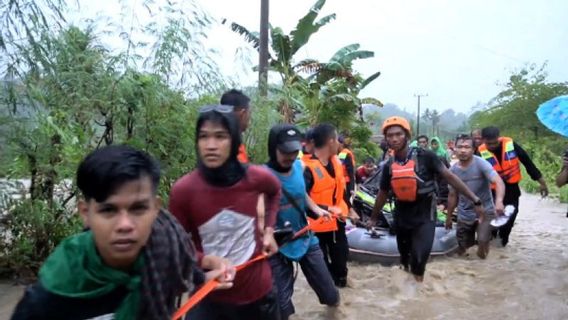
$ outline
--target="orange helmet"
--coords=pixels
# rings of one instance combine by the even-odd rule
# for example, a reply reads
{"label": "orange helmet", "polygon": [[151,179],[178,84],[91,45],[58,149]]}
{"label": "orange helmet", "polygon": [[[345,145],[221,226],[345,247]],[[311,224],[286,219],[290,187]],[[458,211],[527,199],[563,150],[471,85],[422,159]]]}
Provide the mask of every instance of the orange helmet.
{"label": "orange helmet", "polygon": [[409,123],[405,118],[397,116],[393,116],[388,118],[383,122],[382,129],[382,133],[385,134],[386,130],[390,127],[395,125],[400,126],[407,131],[410,136],[411,132],[411,128]]}

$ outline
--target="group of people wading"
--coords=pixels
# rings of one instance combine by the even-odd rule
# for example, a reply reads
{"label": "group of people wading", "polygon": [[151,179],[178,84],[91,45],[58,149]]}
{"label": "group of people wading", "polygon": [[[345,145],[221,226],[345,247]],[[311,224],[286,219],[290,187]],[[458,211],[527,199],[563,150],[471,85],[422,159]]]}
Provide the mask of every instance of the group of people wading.
{"label": "group of people wading", "polygon": [[[320,124],[304,133],[291,124],[275,125],[268,134],[268,162],[262,165],[250,165],[242,135],[249,125],[251,113],[250,99],[237,89],[223,94],[219,104],[200,108],[195,134],[196,168],[178,179],[171,189],[168,206],[163,206],[157,192],[161,176],[158,162],[146,153],[126,145],[112,145],[95,150],[85,157],[77,169],[76,185],[82,194],[77,206],[86,230],[63,240],[40,268],[38,281],[27,288],[11,319],[170,319],[185,315],[189,319],[286,319],[295,312],[292,300],[295,279],[294,264],[298,265],[321,304],[334,308],[340,304],[339,289],[348,285],[346,221],[359,219],[351,205],[357,182],[376,168],[371,160],[357,170],[349,136],[341,136],[331,124]],[[508,138],[499,136],[497,128],[486,128],[477,134],[459,136],[454,143],[459,162],[448,168],[436,153],[422,146],[410,147],[411,131],[409,123],[401,117],[391,117],[384,121],[382,129],[390,155],[381,164],[380,188],[372,215],[366,223],[369,228],[374,227],[388,198],[394,196],[396,235],[403,269],[413,274],[417,281],[423,281],[435,231],[438,179],[443,178],[450,185],[447,203],[448,216],[457,208],[457,231],[461,253],[474,244],[476,230],[480,258],[486,258],[492,233],[489,220],[503,214],[504,206],[512,204],[516,209],[508,224],[497,230],[503,244],[507,244],[518,208],[520,163],[524,164],[531,178],[540,181],[543,193],[547,192],[542,176],[519,145]],[[189,294],[191,305],[185,303],[181,313],[176,313],[183,294]],[[448,217],[447,228],[454,227]]]}

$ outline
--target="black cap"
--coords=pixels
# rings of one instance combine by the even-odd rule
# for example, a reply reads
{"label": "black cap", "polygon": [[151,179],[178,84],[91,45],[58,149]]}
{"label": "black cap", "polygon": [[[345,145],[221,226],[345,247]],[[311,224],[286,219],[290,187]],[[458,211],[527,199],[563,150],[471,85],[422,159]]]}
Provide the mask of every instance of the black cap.
{"label": "black cap", "polygon": [[290,153],[300,151],[302,148],[301,140],[302,142],[302,135],[300,131],[296,127],[292,125],[284,125],[278,133],[276,139],[276,145],[278,149],[282,152],[286,153]]}

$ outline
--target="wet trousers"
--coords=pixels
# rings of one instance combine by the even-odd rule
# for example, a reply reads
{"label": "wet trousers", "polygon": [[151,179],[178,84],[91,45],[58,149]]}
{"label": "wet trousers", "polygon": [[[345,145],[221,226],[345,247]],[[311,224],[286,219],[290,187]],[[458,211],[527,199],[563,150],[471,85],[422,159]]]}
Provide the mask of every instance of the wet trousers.
{"label": "wet trousers", "polygon": [[[307,281],[318,297],[320,303],[331,306],[339,304],[339,293],[329,272],[325,264],[321,250],[318,245],[312,245],[306,253],[298,262]],[[289,316],[295,313],[295,309],[292,301],[292,297],[294,290],[294,271],[293,262],[282,254],[276,254],[270,258],[270,263],[272,268],[273,278],[278,290],[278,298],[282,320],[287,320]]]}
{"label": "wet trousers", "polygon": [[436,222],[428,220],[414,227],[397,227],[397,242],[401,263],[406,270],[410,269],[413,274],[419,276],[423,276],[425,272],[425,267],[430,255],[435,234]]}
{"label": "wet trousers", "polygon": [[347,239],[345,232],[345,223],[338,220],[338,230],[334,232],[325,232],[316,234],[319,240],[319,244],[328,269],[337,287],[345,287],[348,273],[347,262],[349,249]]}

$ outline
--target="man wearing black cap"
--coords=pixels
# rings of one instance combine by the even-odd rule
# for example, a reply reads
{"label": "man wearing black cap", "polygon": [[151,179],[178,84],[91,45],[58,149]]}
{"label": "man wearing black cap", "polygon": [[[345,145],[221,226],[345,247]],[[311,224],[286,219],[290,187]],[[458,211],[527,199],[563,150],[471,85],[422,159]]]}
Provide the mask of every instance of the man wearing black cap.
{"label": "man wearing black cap", "polygon": [[[282,195],[276,223],[277,228],[291,227],[295,233],[307,226],[306,207],[310,209],[314,219],[323,215],[330,215],[327,211],[318,207],[307,194],[303,174],[302,162],[297,160],[297,156],[302,147],[301,142],[302,138],[299,130],[293,125],[277,125],[272,128],[269,135],[268,148],[270,160],[267,165],[274,174],[280,180],[282,187]],[[316,293],[321,304],[336,306],[339,302],[339,295],[323,258],[323,254],[318,244],[318,239],[312,232],[308,232],[281,247],[279,253],[272,257],[270,261],[276,285],[278,289],[278,298],[282,319],[286,319],[295,312],[292,300],[294,276],[293,260],[299,263],[308,282]]]}

